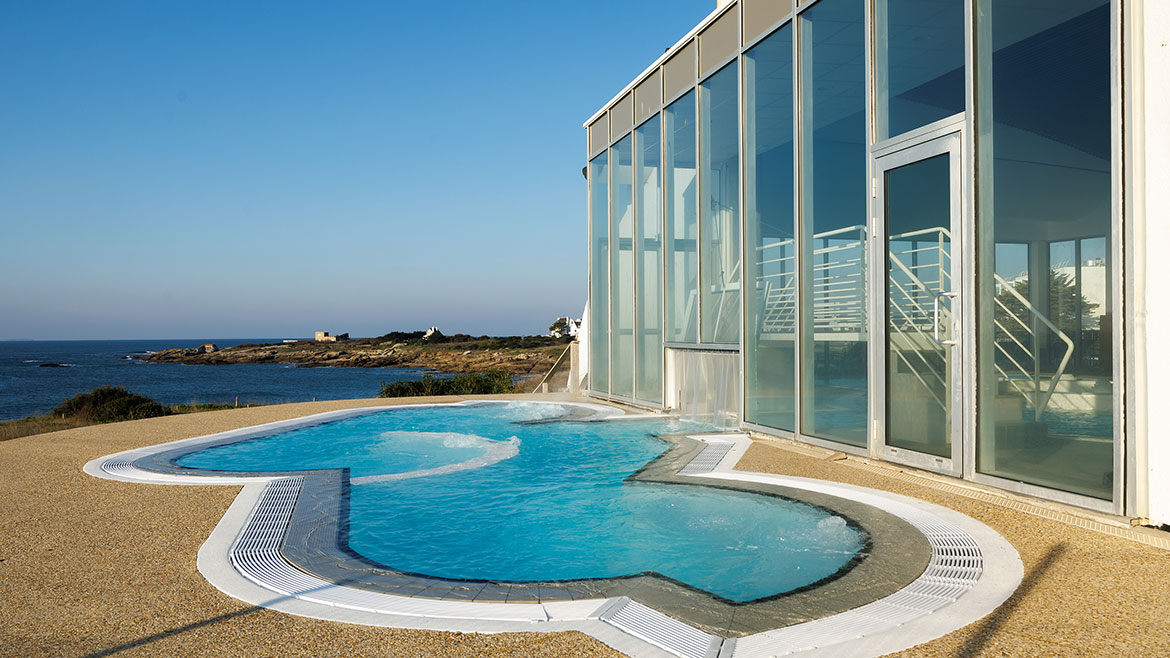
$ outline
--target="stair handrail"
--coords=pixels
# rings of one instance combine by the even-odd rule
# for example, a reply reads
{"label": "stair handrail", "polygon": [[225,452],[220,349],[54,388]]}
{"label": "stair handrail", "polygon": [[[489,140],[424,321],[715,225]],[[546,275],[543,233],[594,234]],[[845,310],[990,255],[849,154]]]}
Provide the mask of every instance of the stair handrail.
{"label": "stair handrail", "polygon": [[[1066,349],[1059,365],[1049,382],[1048,387],[1039,400],[1033,400],[1037,420],[1046,408],[1070,360],[1075,347],[1073,341],[1047,317],[1044,315],[1000,275],[996,272],[995,280],[1018,301],[1022,303],[1026,309],[1054,333],[1066,344]],[[1040,393],[1039,377],[1035,378],[1036,392]]]}

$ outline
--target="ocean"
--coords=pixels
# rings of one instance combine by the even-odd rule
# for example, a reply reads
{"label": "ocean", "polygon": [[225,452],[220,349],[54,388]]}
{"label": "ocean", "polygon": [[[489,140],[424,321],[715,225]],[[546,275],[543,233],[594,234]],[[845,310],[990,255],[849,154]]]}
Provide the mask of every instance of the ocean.
{"label": "ocean", "polygon": [[[31,341],[0,341],[0,421],[47,413],[64,399],[102,385],[118,385],[167,405],[193,402],[232,403],[280,403],[301,401],[376,397],[382,382],[421,379],[425,370],[409,368],[303,368],[288,364],[192,365],[141,362],[128,357],[169,348],[188,348],[210,343],[223,347],[244,343],[280,342],[276,339],[193,339],[185,340]],[[39,367],[45,363],[56,363],[67,367]]]}

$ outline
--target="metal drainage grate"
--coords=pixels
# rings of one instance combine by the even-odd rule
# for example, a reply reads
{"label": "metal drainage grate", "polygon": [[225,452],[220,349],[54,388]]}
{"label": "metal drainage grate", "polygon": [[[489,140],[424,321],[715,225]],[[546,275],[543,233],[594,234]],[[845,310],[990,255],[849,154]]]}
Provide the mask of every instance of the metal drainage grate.
{"label": "metal drainage grate", "polygon": [[709,473],[715,470],[724,458],[736,444],[732,441],[711,439],[706,441],[706,447],[683,468],[679,470],[678,475],[695,475]]}
{"label": "metal drainage grate", "polygon": [[132,478],[137,476],[138,472],[133,466],[134,458],[130,457],[115,457],[101,463],[100,467],[103,472],[115,476]]}
{"label": "metal drainage grate", "polygon": [[723,639],[701,631],[656,611],[627,597],[623,597],[600,615],[600,619],[628,633],[684,658],[705,658],[709,656],[717,656]]}

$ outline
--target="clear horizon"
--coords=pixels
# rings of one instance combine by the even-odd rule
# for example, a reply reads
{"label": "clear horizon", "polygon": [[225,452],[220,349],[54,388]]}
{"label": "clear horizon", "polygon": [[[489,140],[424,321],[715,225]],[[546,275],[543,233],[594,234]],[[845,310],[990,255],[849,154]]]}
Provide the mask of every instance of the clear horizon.
{"label": "clear horizon", "polygon": [[580,316],[586,299],[584,133],[581,124],[714,7],[712,0],[631,4],[607,0],[587,7],[530,1],[500,6],[466,1],[447,5],[359,3],[341,6],[299,2],[228,4],[161,4],[138,1],[6,3],[0,6],[0,77],[6,98],[0,109],[0,220],[7,248],[0,270],[0,340],[165,340],[190,335],[303,336],[319,329],[365,337],[435,325],[464,333],[502,335],[541,333],[558,315]]}

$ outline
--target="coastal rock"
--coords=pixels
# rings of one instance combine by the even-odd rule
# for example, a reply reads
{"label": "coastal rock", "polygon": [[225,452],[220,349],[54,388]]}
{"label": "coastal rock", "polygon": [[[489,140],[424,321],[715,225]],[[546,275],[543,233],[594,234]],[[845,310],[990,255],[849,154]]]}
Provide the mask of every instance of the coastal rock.
{"label": "coastal rock", "polygon": [[209,352],[199,348],[161,350],[152,354],[129,356],[143,361],[200,365],[283,363],[307,367],[416,368],[446,373],[479,373],[501,368],[515,375],[529,375],[547,372],[565,348],[563,343],[556,343],[535,348],[505,348],[481,346],[473,342],[438,344],[383,343],[375,339],[356,339],[347,343],[345,349],[338,349],[336,342],[325,345],[310,342],[236,345]]}

